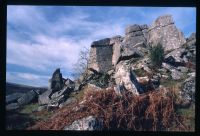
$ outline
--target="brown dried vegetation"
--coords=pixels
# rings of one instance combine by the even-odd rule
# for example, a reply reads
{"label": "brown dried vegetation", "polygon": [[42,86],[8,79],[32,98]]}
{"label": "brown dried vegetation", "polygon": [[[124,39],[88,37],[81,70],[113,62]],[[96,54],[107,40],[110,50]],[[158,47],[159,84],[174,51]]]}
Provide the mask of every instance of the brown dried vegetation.
{"label": "brown dried vegetation", "polygon": [[[56,114],[48,120],[39,122],[33,126],[28,128],[30,130],[59,130],[63,129],[66,125],[70,125],[74,121],[90,115],[97,117],[99,119],[103,119],[104,126],[104,130],[120,130],[153,131],[165,130],[188,131],[189,127],[182,123],[184,119],[180,116],[176,115],[174,107],[174,96],[175,94],[173,90],[168,90],[166,94],[166,90],[153,91],[137,96],[132,95],[132,93],[128,92],[124,93],[121,97],[117,96],[113,89],[109,89],[111,90],[99,91],[88,90],[84,93],[86,100],[80,104],[81,100],[68,106],[62,108],[56,111]],[[170,129],[172,126],[173,123],[174,129]]]}

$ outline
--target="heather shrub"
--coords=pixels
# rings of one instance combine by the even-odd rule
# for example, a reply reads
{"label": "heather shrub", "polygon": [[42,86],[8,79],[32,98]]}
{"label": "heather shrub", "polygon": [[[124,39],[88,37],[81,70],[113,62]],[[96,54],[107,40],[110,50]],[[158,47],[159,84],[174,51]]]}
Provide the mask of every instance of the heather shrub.
{"label": "heather shrub", "polygon": [[155,46],[151,47],[149,52],[150,54],[150,59],[152,63],[153,66],[156,67],[160,67],[162,64],[162,62],[164,58],[164,49],[160,43],[159,43]]}

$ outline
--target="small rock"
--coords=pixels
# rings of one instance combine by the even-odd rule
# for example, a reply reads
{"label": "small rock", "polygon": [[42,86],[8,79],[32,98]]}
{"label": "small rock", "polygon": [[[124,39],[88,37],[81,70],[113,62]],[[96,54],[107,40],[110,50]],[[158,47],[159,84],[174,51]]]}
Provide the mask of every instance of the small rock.
{"label": "small rock", "polygon": [[182,78],[183,75],[184,74],[175,69],[172,69],[171,72],[171,76],[173,80],[178,80]]}
{"label": "small rock", "polygon": [[183,73],[189,72],[187,71],[190,70],[186,67],[182,67],[180,66],[176,68],[181,71]]}
{"label": "small rock", "polygon": [[171,67],[170,65],[166,63],[162,63],[162,67],[169,70],[172,69],[172,65]]}
{"label": "small rock", "polygon": [[187,79],[186,80],[183,85],[183,89],[181,93],[181,97],[185,100],[187,101],[191,101],[195,102],[195,78],[191,78],[191,77]]}
{"label": "small rock", "polygon": [[7,105],[6,106],[6,110],[15,110],[19,108],[20,107],[18,103],[12,103]]}
{"label": "small rock", "polygon": [[88,130],[92,131],[97,130],[102,130],[103,128],[103,122],[102,120],[98,120],[94,117],[92,116],[91,116],[78,120],[74,121],[71,125],[64,127],[63,131],[64,130]]}
{"label": "small rock", "polygon": [[162,75],[160,76],[164,79],[169,79],[169,76],[167,75]]}

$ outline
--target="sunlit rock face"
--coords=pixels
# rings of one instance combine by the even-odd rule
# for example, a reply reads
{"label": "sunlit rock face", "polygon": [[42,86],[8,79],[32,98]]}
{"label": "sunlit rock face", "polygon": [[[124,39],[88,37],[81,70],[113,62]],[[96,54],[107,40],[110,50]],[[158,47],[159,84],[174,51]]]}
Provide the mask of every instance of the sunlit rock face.
{"label": "sunlit rock face", "polygon": [[170,51],[177,48],[180,48],[186,41],[182,32],[178,30],[174,23],[173,19],[171,15],[165,15],[157,18],[150,27],[148,31],[148,44],[152,46],[154,46],[158,43],[161,43],[164,48],[165,51]]}

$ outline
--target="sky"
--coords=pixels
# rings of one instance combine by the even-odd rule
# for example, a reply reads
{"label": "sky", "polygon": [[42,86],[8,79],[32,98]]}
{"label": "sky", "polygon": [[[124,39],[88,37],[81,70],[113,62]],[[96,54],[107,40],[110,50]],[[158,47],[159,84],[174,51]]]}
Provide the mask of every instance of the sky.
{"label": "sky", "polygon": [[118,35],[124,36],[126,27],[135,24],[144,24],[151,25],[158,16],[167,14],[171,14],[177,28],[183,32],[185,37],[189,37],[192,32],[196,32],[196,8],[166,7],[121,7],[75,6],[8,6],[7,11],[7,38],[6,81],[16,83],[37,86],[48,86],[48,82],[56,68],[60,68],[64,78],[69,78],[73,79],[72,75],[73,71],[73,64],[75,64],[79,56],[78,54],[83,47],[87,47],[89,48],[92,42],[104,38],[109,38]]}

